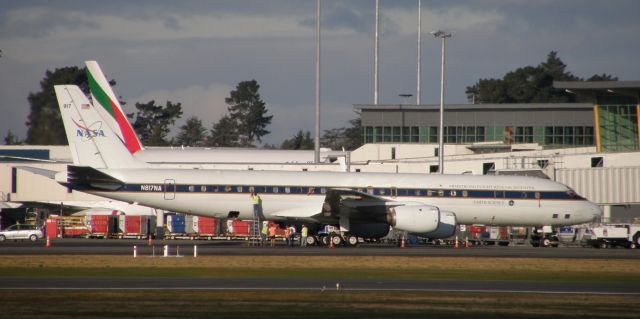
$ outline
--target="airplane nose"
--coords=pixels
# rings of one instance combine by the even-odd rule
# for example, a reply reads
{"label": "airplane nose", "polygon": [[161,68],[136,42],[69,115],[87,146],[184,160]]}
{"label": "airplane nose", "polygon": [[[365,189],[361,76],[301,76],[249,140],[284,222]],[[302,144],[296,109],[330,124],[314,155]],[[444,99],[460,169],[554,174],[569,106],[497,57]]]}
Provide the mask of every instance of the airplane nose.
{"label": "airplane nose", "polygon": [[598,205],[591,203],[590,202],[591,208],[592,221],[596,221],[601,218],[601,217],[603,213],[602,209]]}

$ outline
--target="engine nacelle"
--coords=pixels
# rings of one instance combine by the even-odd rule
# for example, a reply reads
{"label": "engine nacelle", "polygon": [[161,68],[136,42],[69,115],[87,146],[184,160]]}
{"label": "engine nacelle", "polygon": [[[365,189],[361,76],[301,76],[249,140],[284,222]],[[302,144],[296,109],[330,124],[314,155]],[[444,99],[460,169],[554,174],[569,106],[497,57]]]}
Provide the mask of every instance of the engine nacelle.
{"label": "engine nacelle", "polygon": [[387,222],[394,228],[412,233],[421,234],[437,231],[440,221],[440,212],[437,207],[424,205],[403,205],[390,208],[387,215]]}
{"label": "engine nacelle", "polygon": [[380,238],[386,236],[389,232],[390,229],[388,223],[367,223],[365,224],[359,223],[355,224],[351,224],[349,230],[349,234],[353,235],[357,237],[370,238]]}
{"label": "engine nacelle", "polygon": [[456,222],[457,224],[456,215],[452,212],[444,211],[440,211],[440,221],[436,230],[431,232],[425,233],[421,233],[415,234],[421,237],[432,238],[430,239],[446,238],[450,237],[454,235],[456,230]]}

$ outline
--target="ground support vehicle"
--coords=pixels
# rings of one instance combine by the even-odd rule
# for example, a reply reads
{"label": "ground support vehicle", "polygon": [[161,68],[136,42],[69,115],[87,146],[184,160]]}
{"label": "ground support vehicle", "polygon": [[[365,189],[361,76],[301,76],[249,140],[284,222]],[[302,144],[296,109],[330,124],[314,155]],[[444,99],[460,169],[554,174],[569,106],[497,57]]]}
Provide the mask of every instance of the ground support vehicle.
{"label": "ground support vehicle", "polygon": [[533,247],[552,247],[557,248],[559,245],[559,240],[557,234],[553,230],[551,226],[544,226],[541,228],[536,228],[531,235],[530,242]]}
{"label": "ground support vehicle", "polygon": [[608,224],[590,228],[590,234],[585,237],[585,242],[587,246],[602,248],[615,247],[636,248],[640,248],[640,225],[636,224]]}

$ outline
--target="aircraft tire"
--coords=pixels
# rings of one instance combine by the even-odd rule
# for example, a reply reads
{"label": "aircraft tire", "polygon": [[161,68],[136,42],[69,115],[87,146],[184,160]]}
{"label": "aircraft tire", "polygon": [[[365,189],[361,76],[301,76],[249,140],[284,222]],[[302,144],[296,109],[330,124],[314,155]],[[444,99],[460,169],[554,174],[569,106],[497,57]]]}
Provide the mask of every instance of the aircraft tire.
{"label": "aircraft tire", "polygon": [[348,235],[347,238],[347,242],[349,246],[356,246],[358,243],[358,239],[357,237],[352,235]]}
{"label": "aircraft tire", "polygon": [[343,243],[343,239],[338,235],[333,235],[329,237],[334,246],[338,246],[342,244]]}

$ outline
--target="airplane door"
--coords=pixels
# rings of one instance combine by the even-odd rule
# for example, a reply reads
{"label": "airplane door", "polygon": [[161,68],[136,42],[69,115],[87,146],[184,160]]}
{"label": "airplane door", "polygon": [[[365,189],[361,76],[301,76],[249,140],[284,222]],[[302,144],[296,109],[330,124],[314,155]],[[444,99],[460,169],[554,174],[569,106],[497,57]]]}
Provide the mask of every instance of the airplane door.
{"label": "airplane door", "polygon": [[176,190],[175,184],[175,180],[171,179],[165,179],[164,186],[164,199],[167,200],[171,200],[175,199],[175,188]]}

